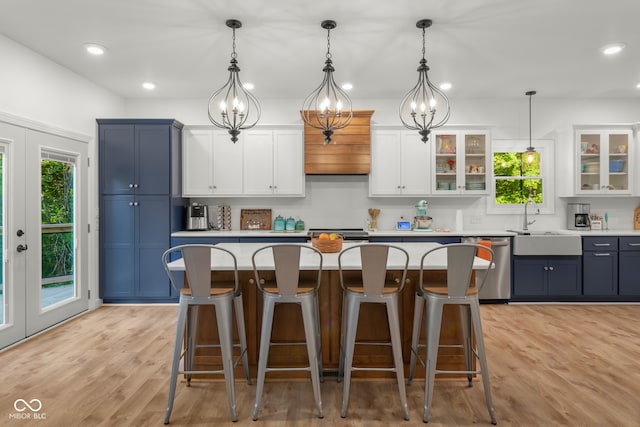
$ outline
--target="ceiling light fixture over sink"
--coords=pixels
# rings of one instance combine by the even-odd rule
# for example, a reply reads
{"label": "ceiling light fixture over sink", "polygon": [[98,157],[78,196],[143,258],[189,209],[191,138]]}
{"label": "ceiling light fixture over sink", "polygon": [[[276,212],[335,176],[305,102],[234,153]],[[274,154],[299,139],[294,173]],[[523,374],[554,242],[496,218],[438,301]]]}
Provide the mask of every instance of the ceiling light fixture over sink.
{"label": "ceiling light fixture over sink", "polygon": [[250,128],[256,125],[260,117],[261,111],[259,103],[256,97],[243,87],[239,75],[240,69],[238,65],[235,47],[235,30],[242,27],[241,21],[234,19],[228,19],[225,24],[233,30],[231,60],[228,69],[230,73],[227,82],[211,96],[208,106],[208,115],[211,122],[220,128],[227,129],[233,143],[237,142],[241,130]]}
{"label": "ceiling light fixture over sink", "polygon": [[335,69],[332,63],[332,58],[330,50],[330,31],[336,28],[336,22],[332,20],[326,20],[321,23],[321,27],[327,30],[327,50],[325,64],[323,69],[324,77],[322,82],[304,101],[301,115],[304,122],[311,127],[321,130],[325,138],[323,143],[327,144],[331,142],[331,137],[335,130],[341,129],[349,125],[353,116],[352,107],[352,103],[349,97],[343,89],[335,83],[333,75]]}
{"label": "ceiling light fixture over sink", "polygon": [[417,70],[419,74],[418,82],[404,97],[401,102],[399,110],[400,119],[405,127],[412,130],[418,130],[422,140],[425,144],[428,140],[431,130],[442,126],[448,121],[450,114],[450,106],[449,101],[444,92],[431,82],[428,77],[428,72],[430,69],[425,58],[425,37],[426,29],[432,25],[432,20],[428,19],[423,19],[416,22],[416,27],[422,29],[422,58],[419,62],[419,66]]}
{"label": "ceiling light fixture over sink", "polygon": [[532,127],[531,104],[531,100],[532,96],[536,94],[536,91],[529,91],[524,94],[529,96],[529,145],[525,151],[527,155],[526,161],[530,164],[534,161],[536,151],[532,144]]}

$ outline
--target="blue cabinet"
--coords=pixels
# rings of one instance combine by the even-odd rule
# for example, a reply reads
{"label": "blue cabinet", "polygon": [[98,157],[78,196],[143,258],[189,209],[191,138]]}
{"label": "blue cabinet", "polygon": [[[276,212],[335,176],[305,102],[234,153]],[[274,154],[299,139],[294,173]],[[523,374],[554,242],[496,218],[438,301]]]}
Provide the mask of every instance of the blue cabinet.
{"label": "blue cabinet", "polygon": [[618,294],[618,237],[583,237],[583,294],[586,296],[610,296]]}
{"label": "blue cabinet", "polygon": [[529,256],[515,256],[513,262],[513,286],[512,299],[517,300],[544,300],[563,299],[580,295],[582,290],[581,256],[555,256],[551,257]]}
{"label": "blue cabinet", "polygon": [[161,263],[161,255],[171,244],[170,232],[180,230],[183,222],[182,199],[175,196],[180,193],[180,151],[182,123],[172,120],[99,119],[100,193],[100,294],[105,302],[155,302],[176,301],[176,296],[172,294],[170,284]]}
{"label": "blue cabinet", "polygon": [[620,237],[619,240],[619,295],[623,296],[640,297],[640,237]]}

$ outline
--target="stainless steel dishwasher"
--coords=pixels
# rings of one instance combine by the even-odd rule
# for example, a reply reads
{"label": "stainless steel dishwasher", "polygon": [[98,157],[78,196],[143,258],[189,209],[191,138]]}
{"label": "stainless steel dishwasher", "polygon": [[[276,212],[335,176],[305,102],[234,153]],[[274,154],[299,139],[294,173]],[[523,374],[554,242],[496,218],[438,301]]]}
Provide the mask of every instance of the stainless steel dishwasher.
{"label": "stainless steel dishwasher", "polygon": [[[491,247],[494,252],[494,257],[495,267],[488,278],[483,287],[479,292],[479,298],[481,302],[488,303],[506,303],[510,299],[511,291],[511,258],[510,237],[463,237],[461,242],[470,242],[474,243],[480,240],[487,240],[491,242]],[[481,272],[477,274],[477,281],[482,277]]]}

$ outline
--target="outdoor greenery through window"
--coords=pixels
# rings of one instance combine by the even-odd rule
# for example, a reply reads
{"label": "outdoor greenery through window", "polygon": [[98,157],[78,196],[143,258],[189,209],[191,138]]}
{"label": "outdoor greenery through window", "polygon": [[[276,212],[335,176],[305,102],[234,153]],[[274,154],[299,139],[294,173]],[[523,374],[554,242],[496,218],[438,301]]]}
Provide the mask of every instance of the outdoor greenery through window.
{"label": "outdoor greenery through window", "polygon": [[495,182],[495,203],[499,205],[510,204],[523,204],[530,199],[540,205],[543,201],[543,183],[540,165],[540,157],[539,153],[514,152],[494,152],[493,159],[493,163]]}
{"label": "outdoor greenery through window", "polygon": [[74,244],[73,222],[74,208],[74,164],[53,160],[43,159],[41,163],[41,204],[42,238],[42,269],[43,287],[54,287],[72,283],[73,279],[74,256],[73,252]]}
{"label": "outdoor greenery through window", "polygon": [[535,148],[535,152],[530,153],[526,151],[530,141],[518,140],[493,140],[491,148],[492,163],[491,184],[492,198],[488,201],[487,208],[488,213],[503,214],[520,214],[525,203],[529,200],[534,200],[536,212],[543,214],[550,214],[554,212],[554,205],[555,193],[553,184],[555,179],[554,174],[555,165],[554,152],[554,140],[535,140],[532,146]]}

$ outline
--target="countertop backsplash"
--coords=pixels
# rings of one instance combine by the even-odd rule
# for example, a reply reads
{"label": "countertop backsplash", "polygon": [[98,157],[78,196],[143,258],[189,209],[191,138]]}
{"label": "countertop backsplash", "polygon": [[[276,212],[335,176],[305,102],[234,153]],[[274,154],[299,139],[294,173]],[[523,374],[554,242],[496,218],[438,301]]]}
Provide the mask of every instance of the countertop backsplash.
{"label": "countertop backsplash", "polygon": [[[367,208],[379,208],[381,212],[378,221],[378,230],[393,230],[398,219],[412,220],[415,213],[415,204],[423,198],[428,202],[427,214],[433,218],[432,228],[447,228],[455,232],[457,211],[461,211],[462,221],[462,229],[471,231],[516,229],[522,227],[523,214],[487,214],[486,201],[489,196],[475,197],[424,197],[372,198],[368,196],[368,175],[306,175],[306,197],[254,197],[232,198],[200,198],[191,200],[210,205],[230,204],[232,211],[232,230],[239,230],[240,209],[265,208],[272,208],[272,218],[281,215],[286,218],[291,216],[304,221],[307,228],[329,227],[334,228],[364,228],[368,215]],[[536,220],[530,229],[566,229],[566,205],[570,202],[591,202],[591,210],[602,215],[607,211],[609,220],[609,229],[629,230],[633,228],[633,210],[640,205],[640,198],[635,197],[617,198],[593,198],[560,198],[555,202],[555,214],[532,214],[530,209],[530,220]]]}

